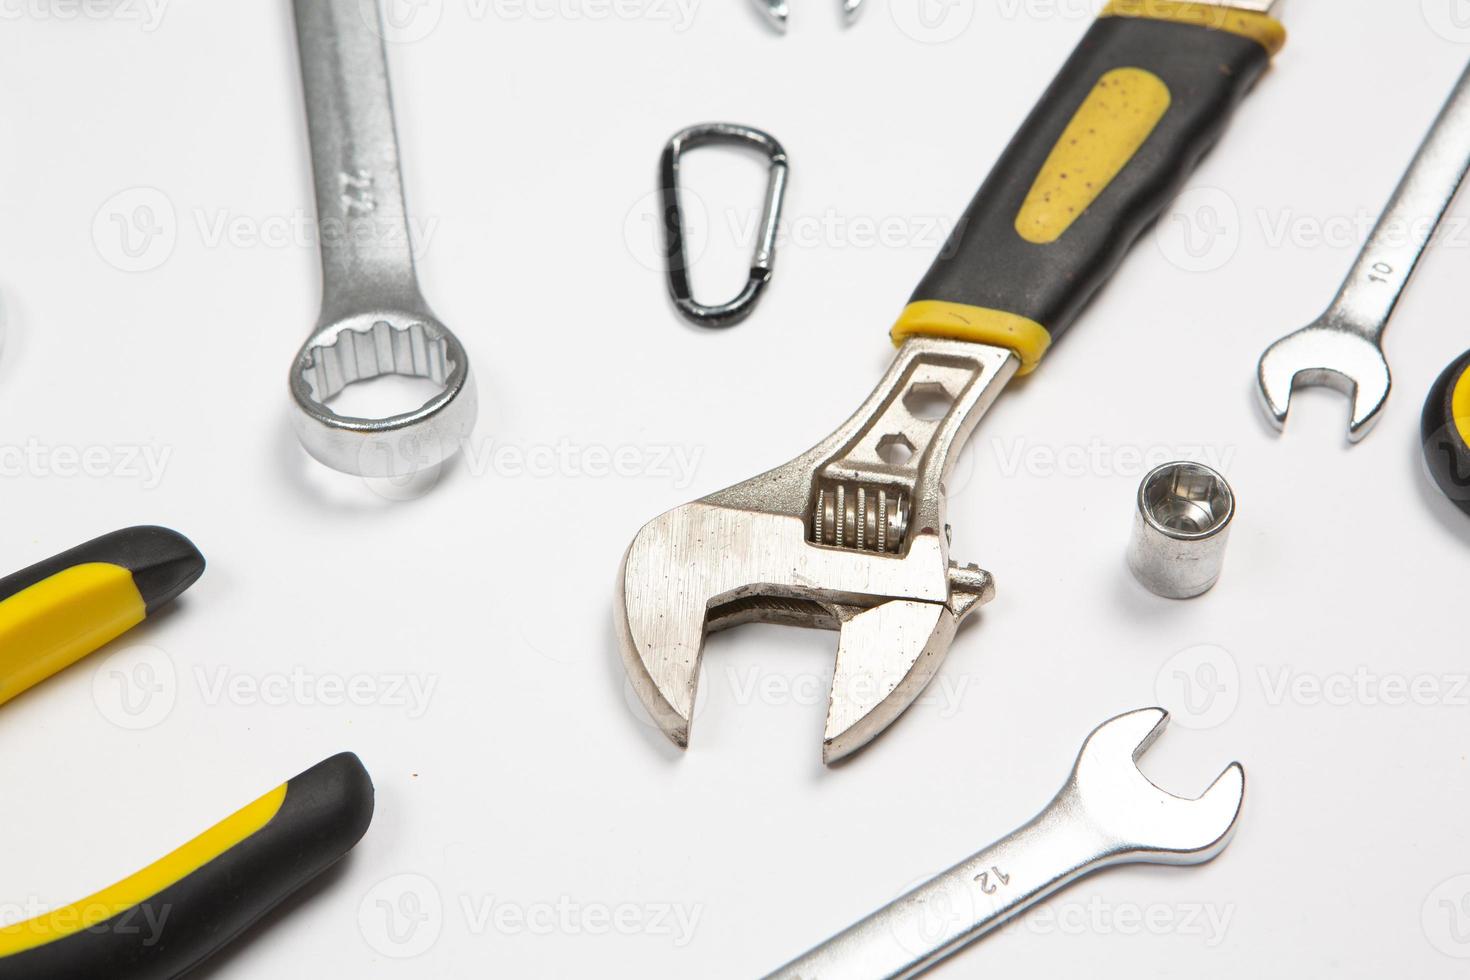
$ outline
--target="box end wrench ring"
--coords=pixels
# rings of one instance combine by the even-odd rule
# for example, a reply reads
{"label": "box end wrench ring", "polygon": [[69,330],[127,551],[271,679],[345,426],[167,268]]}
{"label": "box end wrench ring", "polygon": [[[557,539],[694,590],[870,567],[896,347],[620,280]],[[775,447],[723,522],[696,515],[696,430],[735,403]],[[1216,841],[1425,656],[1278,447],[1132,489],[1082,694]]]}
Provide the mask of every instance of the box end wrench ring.
{"label": "box end wrench ring", "polygon": [[[376,0],[294,0],[312,158],[323,271],[323,304],[318,324],[295,358],[290,375],[294,427],[302,445],[315,459],[335,469],[364,477],[398,477],[434,467],[454,455],[473,429],[478,403],[467,354],[456,336],[431,313],[419,290],[405,207],[379,8]],[[326,404],[349,385],[389,374],[427,378],[442,389],[417,409],[385,418],[340,416]]]}

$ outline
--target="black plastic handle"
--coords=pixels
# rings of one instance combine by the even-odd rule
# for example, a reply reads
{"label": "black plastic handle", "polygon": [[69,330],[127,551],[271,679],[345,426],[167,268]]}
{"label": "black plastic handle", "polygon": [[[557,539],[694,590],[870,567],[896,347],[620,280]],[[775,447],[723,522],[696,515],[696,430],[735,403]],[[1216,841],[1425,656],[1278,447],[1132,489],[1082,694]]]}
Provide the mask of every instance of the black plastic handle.
{"label": "black plastic handle", "polygon": [[892,331],[896,344],[912,336],[938,336],[1010,347],[1022,358],[1022,372],[1032,370],[1051,342],[1067,329],[1145,229],[1158,217],[1199,161],[1220,136],[1231,114],[1286,39],[1280,24],[1267,15],[1175,0],[1115,0],[1094,24],[1002,156]]}
{"label": "black plastic handle", "polygon": [[345,855],[368,830],[374,807],[374,790],[369,776],[355,754],[344,753],[328,759],[252,803],[142,871],[78,903],[0,929],[0,980],[170,980],[183,976]]}
{"label": "black plastic handle", "polygon": [[1450,365],[1432,386],[1424,407],[1421,422],[1421,433],[1426,462],[1430,473],[1446,496],[1463,511],[1470,514],[1470,351]]}

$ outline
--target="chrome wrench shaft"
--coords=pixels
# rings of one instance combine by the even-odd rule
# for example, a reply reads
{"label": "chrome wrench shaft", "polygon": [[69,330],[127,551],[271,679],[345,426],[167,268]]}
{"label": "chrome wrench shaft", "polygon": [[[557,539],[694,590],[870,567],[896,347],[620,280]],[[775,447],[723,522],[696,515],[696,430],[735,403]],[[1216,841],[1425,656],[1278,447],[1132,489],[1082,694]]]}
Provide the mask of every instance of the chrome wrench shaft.
{"label": "chrome wrench shaft", "polygon": [[1326,385],[1344,391],[1353,401],[1349,435],[1352,442],[1361,439],[1376,421],[1391,391],[1391,373],[1382,349],[1382,337],[1403,292],[1470,168],[1470,71],[1465,70],[1329,310],[1314,323],[1274,343],[1261,358],[1258,377],[1263,406],[1276,428],[1284,427],[1294,386]]}
{"label": "chrome wrench shaft", "polygon": [[1091,872],[1126,863],[1193,865],[1213,859],[1229,844],[1244,800],[1244,770],[1233,763],[1198,800],[1185,800],[1156,788],[1134,764],[1164,729],[1168,713],[1155,707],[1124,714],[1103,724],[1089,736],[1066,785],[1040,815],[1019,830],[903,896],[769,976],[778,980],[862,980],[916,976],[999,926],[1032,905]]}
{"label": "chrome wrench shaft", "polygon": [[[290,376],[297,434],[310,454],[331,467],[364,476],[393,477],[441,463],[456,452],[475,422],[476,398],[466,353],[458,340],[429,310],[418,284],[402,185],[389,79],[376,0],[294,0],[314,177],[323,277],[322,311],[316,328],[298,354]],[[357,418],[337,414],[326,403],[351,384],[389,374],[428,378],[442,389],[416,410],[384,418]]]}

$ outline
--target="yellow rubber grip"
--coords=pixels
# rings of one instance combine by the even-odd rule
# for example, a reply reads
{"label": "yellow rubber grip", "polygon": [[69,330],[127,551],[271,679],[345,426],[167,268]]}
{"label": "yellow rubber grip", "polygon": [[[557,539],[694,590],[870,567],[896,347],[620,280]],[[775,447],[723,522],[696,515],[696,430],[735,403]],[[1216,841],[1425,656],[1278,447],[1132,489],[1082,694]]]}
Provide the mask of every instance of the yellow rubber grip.
{"label": "yellow rubber grip", "polygon": [[1470,370],[1466,370],[1459,377],[1453,389],[1451,404],[1454,425],[1461,439],[1466,445],[1470,447]]}
{"label": "yellow rubber grip", "polygon": [[266,826],[277,815],[286,797],[288,784],[282,784],[144,869],[84,899],[28,920],[0,928],[0,959],[57,941],[91,928],[143,903],[227,852]]}
{"label": "yellow rubber grip", "polygon": [[1020,374],[1025,374],[1035,369],[1052,341],[1049,331],[1041,325],[1025,317],[1004,311],[936,300],[922,300],[909,303],[891,329],[890,336],[896,345],[912,337],[939,337],[1011,349],[1021,360]]}
{"label": "yellow rubber grip", "polygon": [[1110,0],[1099,17],[1137,17],[1178,22],[1233,33],[1258,42],[1273,56],[1286,44],[1286,32],[1282,24],[1268,14],[1241,10],[1210,3],[1190,2],[1186,0]]}
{"label": "yellow rubber grip", "polygon": [[146,604],[129,569],[113,564],[97,562],[72,566],[0,601],[0,705],[58,672],[140,623],[146,616]]}

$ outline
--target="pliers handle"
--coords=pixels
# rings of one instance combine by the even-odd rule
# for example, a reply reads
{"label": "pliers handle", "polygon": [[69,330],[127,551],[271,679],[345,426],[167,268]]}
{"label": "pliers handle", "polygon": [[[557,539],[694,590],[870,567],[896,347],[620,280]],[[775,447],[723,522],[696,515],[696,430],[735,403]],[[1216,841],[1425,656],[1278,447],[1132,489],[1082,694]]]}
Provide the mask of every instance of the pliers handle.
{"label": "pliers handle", "polygon": [[[0,980],[169,980],[180,977],[233,940],[266,913],[344,856],[366,832],[375,806],[371,778],[355,755],[343,752],[287,781],[140,871],[77,902],[0,929]],[[186,537],[162,527],[135,527],[113,532],[0,580],[0,705],[131,629],[188,588],[204,572],[204,557]]]}

